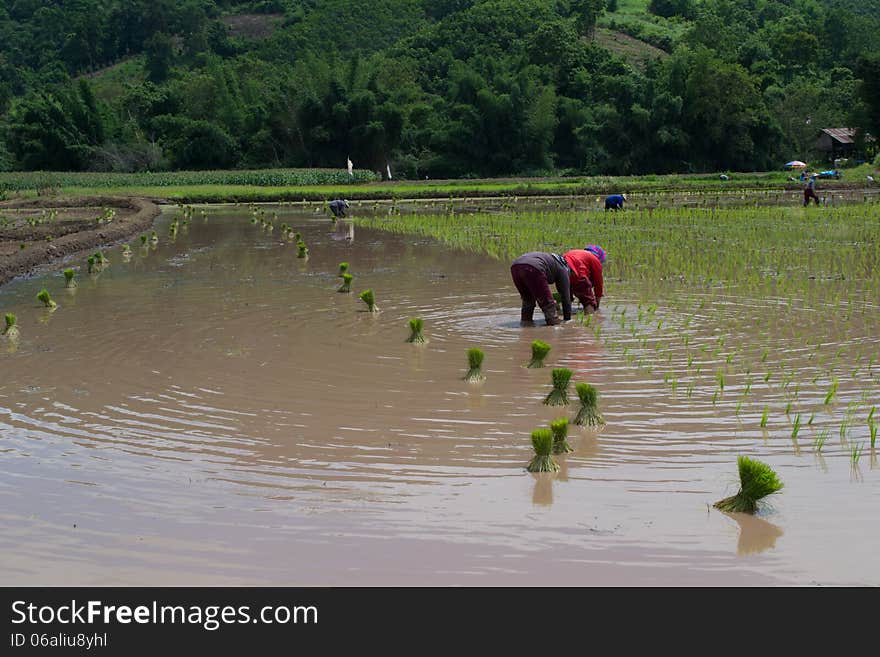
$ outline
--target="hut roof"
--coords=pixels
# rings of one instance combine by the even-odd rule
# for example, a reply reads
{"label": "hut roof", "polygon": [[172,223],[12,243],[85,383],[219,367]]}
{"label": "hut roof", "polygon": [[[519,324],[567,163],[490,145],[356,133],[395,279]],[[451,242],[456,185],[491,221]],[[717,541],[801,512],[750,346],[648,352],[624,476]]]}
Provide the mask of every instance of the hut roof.
{"label": "hut roof", "polygon": [[828,134],[833,139],[842,144],[853,144],[856,130],[852,128],[823,128],[821,132]]}

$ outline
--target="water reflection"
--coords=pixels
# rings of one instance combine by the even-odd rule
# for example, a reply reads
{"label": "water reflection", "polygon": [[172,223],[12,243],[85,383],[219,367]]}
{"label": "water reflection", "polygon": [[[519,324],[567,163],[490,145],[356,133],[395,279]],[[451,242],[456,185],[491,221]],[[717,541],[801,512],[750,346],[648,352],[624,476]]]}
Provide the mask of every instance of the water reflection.
{"label": "water reflection", "polygon": [[737,556],[744,556],[757,554],[776,547],[776,540],[783,535],[783,530],[778,526],[762,518],[747,513],[729,513],[724,514],[736,521],[739,526],[740,530],[737,546]]}
{"label": "water reflection", "polygon": [[549,506],[553,504],[553,491],[554,473],[530,473],[533,479],[532,504],[536,506]]}
{"label": "water reflection", "polygon": [[331,233],[331,239],[338,241],[343,241],[354,242],[354,225],[353,223],[341,220],[336,220]]}

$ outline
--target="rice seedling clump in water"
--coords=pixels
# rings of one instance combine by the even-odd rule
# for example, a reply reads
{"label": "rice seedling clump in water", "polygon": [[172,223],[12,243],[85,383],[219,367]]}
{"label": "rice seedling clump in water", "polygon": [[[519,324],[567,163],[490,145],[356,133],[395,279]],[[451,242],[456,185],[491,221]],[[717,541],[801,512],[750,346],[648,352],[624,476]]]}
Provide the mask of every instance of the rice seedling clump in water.
{"label": "rice seedling clump in water", "polygon": [[464,378],[465,381],[472,382],[478,382],[482,381],[486,378],[482,373],[481,368],[484,358],[484,352],[478,348],[472,348],[467,350],[467,354],[469,368]]}
{"label": "rice seedling clump in water", "polygon": [[338,277],[341,277],[348,271],[349,267],[349,263],[347,262],[340,262],[339,264],[339,268]]}
{"label": "rice seedling clump in water", "polygon": [[597,426],[605,424],[604,420],[598,410],[598,392],[594,386],[586,383],[578,383],[575,387],[577,393],[580,401],[580,407],[574,421],[574,423],[580,426]]}
{"label": "rice seedling clump in water", "polygon": [[550,345],[543,341],[536,340],[531,343],[531,348],[532,354],[531,359],[527,366],[529,368],[540,368],[544,367],[544,360],[551,349]]}
{"label": "rice seedling clump in water", "polygon": [[74,277],[75,273],[73,269],[67,269],[63,270],[63,274],[65,278],[67,288],[73,288],[77,287],[77,283]]}
{"label": "rice seedling clump in water", "polygon": [[2,334],[12,341],[19,337],[19,330],[16,324],[17,319],[15,314],[11,313],[5,313],[5,325]]}
{"label": "rice seedling clump in water", "polygon": [[337,292],[344,293],[348,293],[352,290],[350,289],[353,276],[348,273],[342,274],[343,282],[337,290]]}
{"label": "rice seedling clump in water", "polygon": [[302,240],[297,243],[298,252],[297,253],[297,258],[308,258],[308,250],[307,246]]}
{"label": "rice seedling clump in water", "polygon": [[527,467],[528,472],[555,472],[559,470],[559,466],[551,455],[553,443],[553,435],[551,429],[538,429],[531,432],[531,439],[535,454]]}
{"label": "rice seedling clump in water", "polygon": [[543,402],[546,405],[556,406],[557,405],[565,405],[569,404],[567,390],[573,372],[567,368],[557,368],[552,370],[552,376],[553,388]]}
{"label": "rice seedling clump in water", "polygon": [[553,454],[568,453],[574,451],[566,439],[567,437],[569,422],[567,417],[563,417],[551,422],[550,428],[553,436],[553,446],[552,450]]}
{"label": "rice seedling clump in water", "polygon": [[723,499],[713,505],[720,510],[727,512],[740,512],[753,514],[757,511],[759,500],[782,489],[783,485],[773,470],[765,463],[740,455],[737,460],[741,488],[737,494]]}
{"label": "rice seedling clump in water", "polygon": [[96,261],[94,256],[89,256],[87,260],[87,270],[89,274],[96,272]]}
{"label": "rice seedling clump in water", "polygon": [[420,318],[411,318],[409,321],[410,335],[406,342],[422,344],[427,343],[427,339],[424,336],[422,331],[423,327],[423,320]]}
{"label": "rice seedling clump in water", "polygon": [[363,302],[367,305],[369,313],[379,312],[379,308],[375,303],[374,293],[372,289],[367,289],[360,293],[360,297]]}
{"label": "rice seedling clump in water", "polygon": [[43,303],[45,307],[52,309],[57,307],[56,301],[52,300],[50,295],[48,291],[44,288],[36,296],[36,298]]}

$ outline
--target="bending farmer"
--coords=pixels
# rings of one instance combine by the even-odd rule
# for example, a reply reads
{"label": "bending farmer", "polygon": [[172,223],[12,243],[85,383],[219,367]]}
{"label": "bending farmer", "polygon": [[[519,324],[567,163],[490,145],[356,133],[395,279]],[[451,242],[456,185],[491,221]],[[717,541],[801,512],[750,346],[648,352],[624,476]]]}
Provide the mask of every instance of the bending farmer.
{"label": "bending farmer", "polygon": [[344,200],[337,199],[329,203],[329,207],[335,217],[346,217],[346,209],[350,208],[348,201]]}
{"label": "bending farmer", "polygon": [[804,201],[803,203],[804,207],[808,206],[811,199],[814,200],[816,205],[820,205],[820,200],[815,190],[816,182],[816,175],[812,174],[809,178],[804,187]]}
{"label": "bending farmer", "polygon": [[614,194],[606,197],[605,202],[605,210],[613,209],[614,210],[618,210],[623,209],[624,202],[627,200],[625,194]]}
{"label": "bending farmer", "polygon": [[549,285],[554,283],[561,298],[563,317],[566,321],[571,319],[571,303],[570,270],[565,260],[561,255],[541,252],[529,252],[514,260],[511,266],[511,277],[522,299],[521,322],[532,323],[534,309],[537,303],[543,312],[547,325],[557,325],[562,321],[559,317],[555,301],[552,295]]}
{"label": "bending farmer", "polygon": [[600,302],[604,292],[603,269],[606,254],[602,247],[595,245],[588,245],[582,250],[572,250],[565,253],[564,257],[571,270],[571,289],[573,296],[577,297],[582,304],[585,312],[598,310]]}

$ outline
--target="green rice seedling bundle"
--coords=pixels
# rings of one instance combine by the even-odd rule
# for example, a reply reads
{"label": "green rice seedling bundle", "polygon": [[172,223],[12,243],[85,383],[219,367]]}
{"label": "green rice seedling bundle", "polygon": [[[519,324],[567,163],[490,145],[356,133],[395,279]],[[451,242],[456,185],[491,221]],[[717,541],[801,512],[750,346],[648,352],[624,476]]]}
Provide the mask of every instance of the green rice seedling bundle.
{"label": "green rice seedling bundle", "polygon": [[801,424],[801,416],[798,412],[794,421],[793,425],[792,436],[791,436],[793,440],[796,440]]}
{"label": "green rice seedling bundle", "polygon": [[77,283],[75,279],[75,273],[73,269],[68,268],[63,271],[63,274],[65,278],[65,284],[68,289],[77,287]]}
{"label": "green rice seedling bundle", "polygon": [[343,281],[341,285],[337,288],[337,292],[344,293],[349,293],[351,290],[351,283],[353,279],[352,275],[348,273],[342,274]]}
{"label": "green rice seedling bundle", "polygon": [[407,340],[407,342],[421,344],[427,343],[427,339],[423,336],[423,320],[420,318],[411,318],[409,321],[410,335]]}
{"label": "green rice seedling bundle", "polygon": [[57,307],[57,303],[52,299],[48,291],[44,287],[35,297],[46,307],[51,309],[55,309]]}
{"label": "green rice seedling bundle", "polygon": [[766,404],[763,409],[760,424],[760,428],[766,428],[769,416],[769,408]]}
{"label": "green rice seedling bundle", "polygon": [[467,350],[468,369],[464,377],[464,381],[475,383],[485,380],[481,367],[484,360],[484,352],[478,348],[471,348]]}
{"label": "green rice seedling bundle", "polygon": [[306,245],[302,240],[297,243],[298,252],[297,250],[297,258],[308,258],[308,249]]}
{"label": "green rice seedling bundle", "polygon": [[365,290],[361,292],[359,296],[362,301],[367,305],[369,312],[374,313],[379,312],[379,309],[375,302],[375,296],[373,291],[371,288]]}
{"label": "green rice seedling bundle", "polygon": [[567,368],[556,368],[552,370],[552,383],[553,387],[544,400],[543,403],[550,406],[565,405],[570,403],[568,397],[567,391],[572,375],[572,371]]}
{"label": "green rice seedling bundle", "polygon": [[89,256],[87,260],[87,272],[90,274],[95,273],[97,268],[96,265],[96,260],[94,256]]}
{"label": "green rice seedling bundle", "polygon": [[158,244],[158,238],[157,234],[155,230],[151,231],[150,243],[154,245]]}
{"label": "green rice seedling bundle", "polygon": [[348,271],[350,266],[348,262],[340,262],[339,265],[339,270],[337,276],[341,277]]}
{"label": "green rice seedling bundle", "polygon": [[122,247],[122,254],[125,255],[130,255],[131,253],[131,249],[129,245],[125,243]]}
{"label": "green rice seedling bundle", "polygon": [[16,315],[12,313],[5,313],[4,317],[5,321],[5,325],[2,334],[10,340],[16,340],[19,336],[19,330],[16,324],[17,320]]}
{"label": "green rice seedling bundle", "polygon": [[754,514],[758,509],[759,502],[764,498],[782,489],[783,485],[776,474],[767,464],[745,456],[739,456],[737,462],[740,481],[740,490],[734,495],[723,499],[715,503],[714,507],[725,512],[738,512]]}
{"label": "green rice seedling bundle", "polygon": [[551,346],[545,342],[540,340],[536,340],[531,343],[531,359],[526,368],[544,368],[544,360],[551,349]]}
{"label": "green rice seedling bundle", "polygon": [[140,237],[140,241],[142,245],[142,246],[146,246],[148,240],[148,236],[145,234],[141,234]]}
{"label": "green rice seedling bundle", "polygon": [[95,252],[94,256],[96,265],[101,268],[111,265],[109,259],[104,255],[102,251],[98,250],[100,251]]}
{"label": "green rice seedling bundle", "polygon": [[587,383],[578,383],[575,387],[577,393],[580,401],[580,407],[573,422],[579,426],[600,426],[606,424],[598,409],[598,392],[595,387]]}
{"label": "green rice seedling bundle", "polygon": [[559,470],[559,466],[552,457],[553,435],[551,429],[538,429],[531,432],[531,439],[535,455],[527,466],[528,472],[555,472]]}
{"label": "green rice seedling bundle", "polygon": [[551,422],[550,427],[553,437],[553,446],[552,450],[553,454],[568,453],[574,451],[566,439],[568,431],[569,421],[567,417],[563,417]]}

